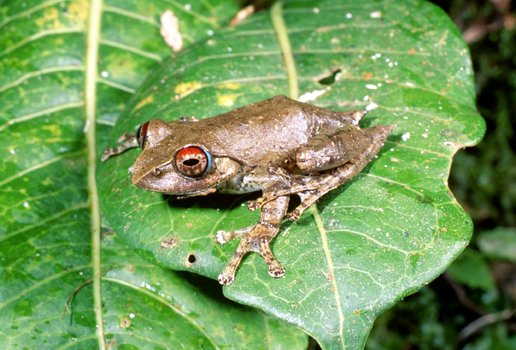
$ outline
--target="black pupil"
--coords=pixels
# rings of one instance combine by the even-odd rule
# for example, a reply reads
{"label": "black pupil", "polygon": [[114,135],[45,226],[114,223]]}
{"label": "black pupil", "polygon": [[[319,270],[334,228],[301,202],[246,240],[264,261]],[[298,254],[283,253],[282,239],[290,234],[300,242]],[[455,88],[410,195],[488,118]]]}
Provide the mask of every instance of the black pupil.
{"label": "black pupil", "polygon": [[189,166],[194,166],[198,164],[199,162],[199,160],[194,158],[189,158],[191,159],[188,159],[184,161],[183,162],[184,165]]}

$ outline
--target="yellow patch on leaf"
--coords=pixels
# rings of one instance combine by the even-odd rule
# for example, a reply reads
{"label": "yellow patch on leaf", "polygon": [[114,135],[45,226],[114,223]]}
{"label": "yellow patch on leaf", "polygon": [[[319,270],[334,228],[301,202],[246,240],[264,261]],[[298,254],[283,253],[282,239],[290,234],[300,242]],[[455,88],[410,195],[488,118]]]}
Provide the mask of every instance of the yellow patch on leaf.
{"label": "yellow patch on leaf", "polygon": [[89,2],[85,1],[72,1],[68,6],[68,17],[70,22],[74,23],[81,29],[86,28],[86,22],[88,17],[89,9]]}
{"label": "yellow patch on leaf", "polygon": [[230,107],[234,105],[235,101],[238,96],[237,94],[225,94],[223,95],[218,95],[217,98],[217,104],[220,106],[226,107]]}
{"label": "yellow patch on leaf", "polygon": [[220,88],[225,89],[233,90],[237,90],[241,88],[241,84],[239,83],[235,83],[227,82],[229,83],[224,83],[219,85]]}
{"label": "yellow patch on leaf", "polygon": [[140,109],[146,105],[153,102],[154,100],[154,99],[153,95],[150,95],[148,96],[142,100],[135,106],[133,110],[136,111]]}
{"label": "yellow patch on leaf", "polygon": [[175,89],[175,93],[181,97],[185,96],[201,88],[202,86],[203,85],[199,82],[194,81],[192,82],[187,82],[178,84]]}

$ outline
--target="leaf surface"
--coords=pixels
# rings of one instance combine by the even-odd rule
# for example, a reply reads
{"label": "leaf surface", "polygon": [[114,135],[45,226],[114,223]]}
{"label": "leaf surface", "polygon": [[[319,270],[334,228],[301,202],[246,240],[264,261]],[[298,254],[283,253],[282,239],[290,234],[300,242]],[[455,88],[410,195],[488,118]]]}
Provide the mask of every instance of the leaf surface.
{"label": "leaf surface", "polygon": [[184,2],[154,1],[32,1],[2,1],[0,5],[0,147],[3,155],[0,161],[0,322],[0,349],[73,349],[120,348],[157,349],[198,348],[215,349],[244,347],[249,349],[306,348],[307,337],[298,329],[261,312],[235,304],[222,297],[218,285],[160,268],[142,260],[107,229],[100,233],[98,204],[95,194],[95,148],[102,150],[109,131],[125,104],[148,71],[171,53],[159,35],[159,15],[169,8],[179,17],[186,47],[224,26],[237,8],[233,2],[212,0]]}
{"label": "leaf surface", "polygon": [[[286,278],[273,279],[268,276],[266,266],[259,256],[249,255],[237,273],[236,282],[224,290],[225,294],[236,301],[257,307],[300,326],[317,339],[324,349],[361,348],[377,315],[403,297],[414,292],[440,274],[469,242],[473,225],[446,186],[453,155],[459,148],[476,144],[484,133],[484,124],[475,107],[472,71],[467,48],[456,28],[440,9],[423,1],[380,1],[360,2],[344,1],[286,1],[273,6],[272,10],[256,14],[234,29],[222,30],[201,45],[191,46],[176,57],[165,62],[148,77],[115,127],[111,143],[124,132],[133,131],[142,123],[153,118],[172,120],[183,116],[210,117],[240,106],[279,94],[306,98],[306,92],[319,96],[311,103],[335,110],[371,109],[362,125],[394,125],[394,130],[378,157],[359,175],[347,184],[327,195],[296,222],[284,223],[272,249],[287,271]],[[231,242],[222,247],[215,243],[216,231],[242,228],[257,222],[258,214],[247,211],[244,197],[214,196],[175,201],[160,194],[143,191],[132,185],[127,171],[140,151],[132,150],[103,164],[99,175],[101,196],[106,218],[121,237],[144,256],[160,265],[216,278],[232,255],[238,242]]]}

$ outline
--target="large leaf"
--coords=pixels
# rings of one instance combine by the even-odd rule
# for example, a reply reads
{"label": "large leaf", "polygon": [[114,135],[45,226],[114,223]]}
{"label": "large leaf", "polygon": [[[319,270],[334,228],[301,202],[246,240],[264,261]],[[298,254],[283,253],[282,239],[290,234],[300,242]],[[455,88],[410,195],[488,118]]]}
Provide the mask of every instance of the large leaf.
{"label": "large leaf", "polygon": [[[102,249],[95,181],[95,147],[101,150],[108,131],[129,97],[150,69],[171,53],[159,35],[159,14],[168,9],[173,10],[179,18],[186,46],[221,28],[238,9],[233,2],[212,0],[179,2],[161,1],[105,1],[102,7],[100,1],[32,1],[2,1],[0,8],[0,148],[3,152],[0,164],[0,343],[0,349],[129,348],[153,349],[202,348],[305,348],[307,337],[300,331],[260,312],[231,303],[220,296],[220,287],[160,268],[143,261],[108,231],[103,234]],[[64,308],[70,298],[69,309]]]}
{"label": "large leaf", "polygon": [[[422,1],[377,1],[363,2],[343,1],[288,1],[277,3],[271,10],[257,14],[236,28],[221,31],[201,45],[192,46],[176,57],[165,62],[148,78],[116,125],[111,140],[113,146],[118,136],[153,118],[170,120],[192,115],[203,118],[281,93],[295,97],[308,92],[318,92],[314,104],[336,110],[371,109],[363,125],[383,124],[395,127],[383,150],[367,169],[348,184],[328,195],[295,223],[285,223],[272,249],[287,271],[285,279],[271,279],[260,256],[250,255],[238,271],[235,283],[223,290],[229,298],[260,308],[300,326],[317,339],[323,348],[360,348],[378,314],[406,295],[414,292],[441,273],[468,243],[472,230],[471,220],[459,206],[447,187],[447,179],[453,154],[460,148],[476,143],[483,136],[484,124],[475,108],[472,72],[467,47],[451,22],[437,7]],[[256,222],[258,214],[247,211],[244,197],[213,196],[177,202],[158,193],[146,192],[132,185],[127,171],[139,152],[134,149],[102,165],[99,175],[101,198],[106,218],[126,242],[152,261],[172,269],[192,271],[215,279],[236,249],[237,241],[220,248],[214,238],[215,231],[241,228]]]}

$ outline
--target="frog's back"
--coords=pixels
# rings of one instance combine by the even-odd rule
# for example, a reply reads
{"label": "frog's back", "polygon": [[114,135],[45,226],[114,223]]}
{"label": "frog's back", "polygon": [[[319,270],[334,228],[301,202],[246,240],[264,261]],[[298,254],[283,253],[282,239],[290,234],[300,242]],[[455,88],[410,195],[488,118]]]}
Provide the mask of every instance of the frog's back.
{"label": "frog's back", "polygon": [[211,150],[213,154],[228,156],[249,164],[256,164],[259,160],[263,165],[276,166],[282,166],[293,158],[297,149],[322,130],[337,130],[351,124],[351,115],[344,113],[331,111],[308,104],[293,100],[285,96],[276,96],[270,99],[248,105],[212,118],[204,119],[192,125],[199,129],[198,133],[203,135],[204,141],[211,145]]}

